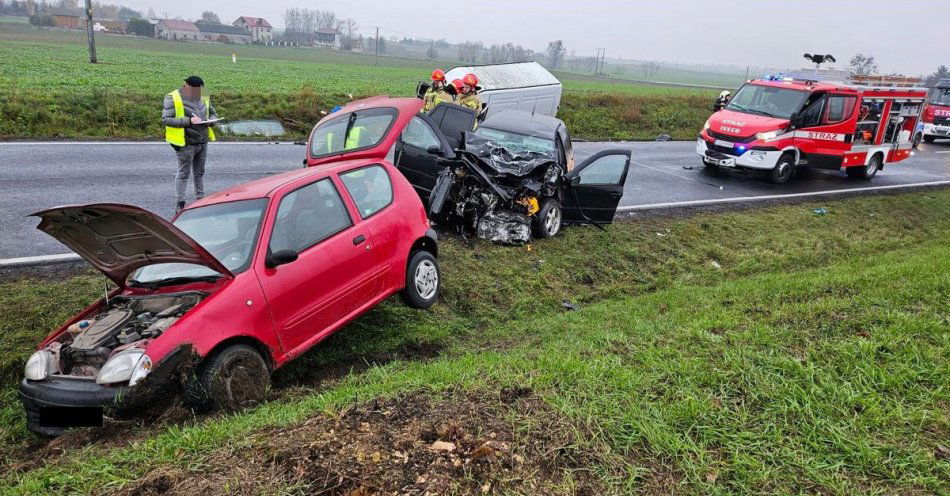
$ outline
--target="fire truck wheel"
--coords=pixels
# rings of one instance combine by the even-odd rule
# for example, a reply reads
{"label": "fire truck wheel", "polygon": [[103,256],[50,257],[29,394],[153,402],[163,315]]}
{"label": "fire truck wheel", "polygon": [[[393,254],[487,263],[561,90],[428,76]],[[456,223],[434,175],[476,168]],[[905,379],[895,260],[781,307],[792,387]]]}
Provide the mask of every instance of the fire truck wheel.
{"label": "fire truck wheel", "polygon": [[929,135],[924,135],[923,140],[927,143],[932,143],[936,140],[935,136]]}
{"label": "fire truck wheel", "polygon": [[849,177],[869,180],[875,176],[881,165],[881,155],[874,155],[870,160],[866,167],[850,167],[845,169]]}
{"label": "fire truck wheel", "polygon": [[913,143],[912,141],[912,146],[913,150],[918,148],[922,138],[922,134],[921,133],[917,133],[914,138]]}
{"label": "fire truck wheel", "polygon": [[794,160],[792,154],[786,154],[781,156],[776,165],[769,174],[770,181],[775,184],[783,184],[789,181],[793,174],[794,170]]}

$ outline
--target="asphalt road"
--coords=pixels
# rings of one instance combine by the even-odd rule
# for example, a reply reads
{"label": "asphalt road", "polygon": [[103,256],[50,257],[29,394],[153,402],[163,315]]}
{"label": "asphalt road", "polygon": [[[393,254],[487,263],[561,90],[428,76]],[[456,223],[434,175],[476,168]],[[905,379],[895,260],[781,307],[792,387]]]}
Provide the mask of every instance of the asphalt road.
{"label": "asphalt road", "polygon": [[[175,158],[172,149],[164,143],[0,143],[0,259],[68,253],[68,249],[35,229],[36,220],[28,214],[57,205],[99,202],[113,202],[134,204],[168,217],[173,215]],[[711,173],[704,170],[691,142],[575,143],[575,154],[578,162],[600,150],[618,148],[633,149],[633,164],[621,203],[624,210],[681,202],[708,201],[908,184],[950,180],[950,142],[923,144],[913,158],[888,167],[870,182],[852,180],[837,172],[810,171],[781,186],[771,185],[758,175],[732,172]],[[304,150],[302,146],[285,143],[215,143],[210,148],[206,174],[206,190],[210,192],[268,175],[301,167]]]}

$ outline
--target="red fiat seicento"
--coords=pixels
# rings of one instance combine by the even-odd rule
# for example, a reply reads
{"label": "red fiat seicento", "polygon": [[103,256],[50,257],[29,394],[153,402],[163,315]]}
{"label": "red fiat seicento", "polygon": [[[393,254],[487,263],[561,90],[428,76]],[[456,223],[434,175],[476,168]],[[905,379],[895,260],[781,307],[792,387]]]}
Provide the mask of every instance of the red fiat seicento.
{"label": "red fiat seicento", "polygon": [[440,289],[437,242],[417,193],[384,156],[417,110],[414,99],[394,100],[374,123],[363,127],[359,142],[338,151],[322,166],[276,175],[216,193],[189,206],[169,222],[148,211],[128,205],[104,204],[59,207],[33,214],[41,218],[38,228],[64,243],[119,286],[47,337],[27,362],[20,392],[31,431],[54,437],[70,426],[101,425],[104,412],[136,410],[157,403],[162,395],[180,393],[194,409],[237,408],[262,400],[269,383],[269,374],[397,292],[409,306],[422,309],[434,304]]}

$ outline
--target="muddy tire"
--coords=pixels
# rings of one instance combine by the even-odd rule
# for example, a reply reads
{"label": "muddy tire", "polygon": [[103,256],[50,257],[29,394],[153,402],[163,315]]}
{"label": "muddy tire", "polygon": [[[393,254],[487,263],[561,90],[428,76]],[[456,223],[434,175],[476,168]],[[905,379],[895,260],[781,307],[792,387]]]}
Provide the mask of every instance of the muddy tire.
{"label": "muddy tire", "polygon": [[560,204],[556,198],[547,198],[542,201],[539,210],[532,219],[532,227],[534,232],[534,236],[539,239],[545,239],[553,237],[559,233],[561,229],[563,221],[563,211]]}
{"label": "muddy tire", "polygon": [[400,295],[406,306],[417,309],[425,309],[431,307],[437,299],[441,288],[441,275],[437,260],[432,254],[426,251],[418,251],[411,254],[406,273],[406,283]]}
{"label": "muddy tire", "polygon": [[881,155],[874,155],[865,167],[849,167],[845,169],[848,177],[853,178],[869,180],[875,176],[881,165]]}
{"label": "muddy tire", "polygon": [[934,143],[936,137],[932,135],[924,135],[923,140],[927,143]]}
{"label": "muddy tire", "polygon": [[794,173],[795,166],[793,156],[789,154],[784,154],[779,159],[775,167],[768,173],[769,181],[774,184],[785,184],[790,180]]}
{"label": "muddy tire", "polygon": [[195,380],[186,387],[184,400],[194,411],[205,412],[217,409],[225,411],[234,411],[255,405],[264,400],[270,383],[270,370],[261,354],[251,346],[239,344],[230,346],[217,352],[208,360]]}

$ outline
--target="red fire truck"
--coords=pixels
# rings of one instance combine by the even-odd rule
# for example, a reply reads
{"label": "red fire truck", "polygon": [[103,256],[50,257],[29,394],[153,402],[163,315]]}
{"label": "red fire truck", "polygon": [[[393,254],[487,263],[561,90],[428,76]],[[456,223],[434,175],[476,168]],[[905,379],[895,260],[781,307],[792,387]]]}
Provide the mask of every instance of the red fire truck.
{"label": "red fire truck", "polygon": [[870,179],[888,163],[901,161],[910,155],[919,119],[928,92],[922,88],[878,87],[787,78],[772,78],[761,80],[751,80],[741,87],[725,108],[713,114],[707,121],[696,143],[696,150],[708,168],[729,167],[767,172],[771,181],[778,184],[788,182],[797,167],[813,167],[837,170],[843,167],[850,177]]}
{"label": "red fire truck", "polygon": [[950,79],[943,79],[938,82],[935,88],[931,90],[930,96],[923,115],[923,138],[926,142],[931,143],[937,138],[950,138]]}

